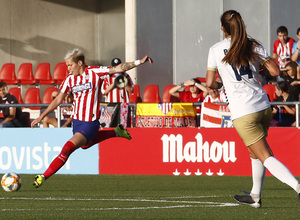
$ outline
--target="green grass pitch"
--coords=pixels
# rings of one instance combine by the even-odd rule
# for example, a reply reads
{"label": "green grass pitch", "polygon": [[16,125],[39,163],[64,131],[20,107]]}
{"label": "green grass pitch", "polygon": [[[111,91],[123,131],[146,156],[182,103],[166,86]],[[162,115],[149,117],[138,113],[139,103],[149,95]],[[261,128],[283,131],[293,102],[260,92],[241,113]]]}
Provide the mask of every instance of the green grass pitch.
{"label": "green grass pitch", "polygon": [[295,192],[286,185],[273,177],[266,177],[262,197],[262,208],[257,209],[244,205],[240,205],[234,201],[233,196],[243,190],[250,190],[252,183],[251,177],[225,176],[221,177],[213,176],[153,176],[111,175],[55,175],[45,182],[43,186],[37,189],[32,184],[34,176],[22,174],[22,188],[17,192],[10,192],[0,191],[0,219],[126,219],[250,219],[300,219],[300,203]]}

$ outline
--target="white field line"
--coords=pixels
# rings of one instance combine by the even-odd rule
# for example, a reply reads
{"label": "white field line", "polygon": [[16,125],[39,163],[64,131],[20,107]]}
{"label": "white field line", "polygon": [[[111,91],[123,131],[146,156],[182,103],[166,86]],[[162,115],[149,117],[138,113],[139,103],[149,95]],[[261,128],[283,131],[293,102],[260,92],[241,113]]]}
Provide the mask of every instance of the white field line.
{"label": "white field line", "polygon": [[[85,198],[87,199],[79,198],[54,198],[50,197],[46,198],[30,198],[22,197],[10,198],[0,197],[0,200],[25,200],[48,201],[110,201],[133,202],[142,202],[165,203],[175,203],[188,204],[186,205],[161,206],[132,207],[128,207],[124,208],[120,207],[104,208],[77,208],[75,209],[77,210],[86,211],[94,211],[117,210],[134,210],[157,209],[164,209],[179,208],[202,207],[222,207],[237,206],[240,204],[234,203],[209,202],[193,201],[186,201],[162,200],[140,199],[105,199],[103,198],[99,199],[95,199]],[[28,211],[49,210],[47,209],[0,209],[0,211],[4,212],[7,211]],[[76,210],[72,209],[65,209],[59,208],[61,209],[54,209],[56,210]],[[187,197],[182,197],[185,198],[189,198]]]}

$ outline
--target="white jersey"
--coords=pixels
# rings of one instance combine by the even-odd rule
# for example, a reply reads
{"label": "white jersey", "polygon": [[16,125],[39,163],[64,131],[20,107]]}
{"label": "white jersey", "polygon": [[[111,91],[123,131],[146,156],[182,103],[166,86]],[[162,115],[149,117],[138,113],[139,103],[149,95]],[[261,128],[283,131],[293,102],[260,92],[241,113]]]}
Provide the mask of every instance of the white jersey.
{"label": "white jersey", "polygon": [[222,62],[222,60],[229,49],[231,40],[232,39],[228,38],[216,44],[210,48],[208,58],[208,62],[207,69],[210,70],[218,71],[223,83],[225,90],[226,96],[228,100],[232,120],[253,113],[258,112],[267,108],[271,106],[267,95],[262,88],[258,80],[259,75],[258,75],[260,64],[269,59],[270,59],[265,49],[261,45],[254,47],[254,50],[261,56],[256,59],[254,63],[249,63],[249,66],[238,69],[231,65],[227,63]]}

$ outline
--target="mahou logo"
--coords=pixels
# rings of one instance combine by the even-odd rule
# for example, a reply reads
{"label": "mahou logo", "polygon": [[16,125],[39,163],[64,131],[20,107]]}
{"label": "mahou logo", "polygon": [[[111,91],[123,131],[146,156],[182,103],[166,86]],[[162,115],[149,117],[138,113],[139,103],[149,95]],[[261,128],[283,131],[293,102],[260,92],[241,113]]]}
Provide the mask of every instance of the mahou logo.
{"label": "mahou logo", "polygon": [[178,162],[180,163],[184,161],[189,162],[205,162],[207,163],[211,161],[217,163],[222,160],[226,163],[231,162],[235,162],[237,158],[236,159],[235,152],[235,141],[224,141],[224,143],[219,143],[215,141],[210,145],[207,141],[203,143],[203,137],[199,132],[195,137],[196,141],[187,142],[183,147],[183,137],[179,133],[176,137],[174,134],[168,135],[164,134],[161,139],[163,143],[163,162]]}

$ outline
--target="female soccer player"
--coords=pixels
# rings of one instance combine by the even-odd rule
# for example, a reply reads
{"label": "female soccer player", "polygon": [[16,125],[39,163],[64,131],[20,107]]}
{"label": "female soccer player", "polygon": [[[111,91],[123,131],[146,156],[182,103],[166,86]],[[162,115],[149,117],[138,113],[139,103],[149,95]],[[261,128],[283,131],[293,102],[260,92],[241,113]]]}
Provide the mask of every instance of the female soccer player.
{"label": "female soccer player", "polygon": [[279,70],[275,62],[269,56],[263,46],[255,40],[248,37],[245,26],[241,16],[237,11],[230,10],[223,13],[221,17],[221,28],[226,38],[210,48],[208,56],[207,74],[206,79],[208,88],[219,88],[223,85],[215,81],[215,77],[216,71],[218,71],[223,83],[228,101],[234,126],[245,144],[248,148],[252,163],[252,169],[253,185],[250,195],[235,195],[234,197],[237,201],[251,206],[257,208],[261,207],[261,192],[265,175],[265,167],[269,170],[271,174],[294,189],[297,193],[299,198],[300,186],[298,181],[283,164],[275,158],[266,140],[267,133],[272,116],[270,105],[267,95],[263,90],[258,81],[258,74],[260,65],[264,65],[272,76],[279,76]]}
{"label": "female soccer player", "polygon": [[[60,87],[60,93],[51,103],[45,111],[36,119],[32,122],[31,127],[35,126],[50,112],[54,110],[57,106],[61,104],[69,92],[72,92],[74,97],[72,114],[73,128],[73,137],[65,144],[60,153],[52,162],[43,175],[36,175],[34,182],[34,186],[39,187],[51,176],[59,170],[66,162],[71,153],[80,147],[88,148],[85,146],[96,137],[100,125],[99,121],[100,113],[100,88],[103,79],[119,72],[124,72],[148,61],[152,64],[152,59],[147,56],[133,62],[122,63],[115,67],[93,66],[86,66],[84,55],[80,49],[74,49],[66,53],[65,58],[66,64],[70,73],[63,82]],[[131,140],[130,133],[121,126],[119,126],[110,132],[104,132],[105,138],[104,136],[101,140],[107,139],[113,137],[123,137]]]}

